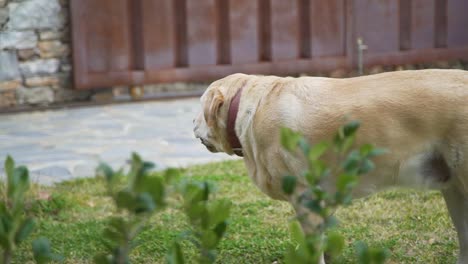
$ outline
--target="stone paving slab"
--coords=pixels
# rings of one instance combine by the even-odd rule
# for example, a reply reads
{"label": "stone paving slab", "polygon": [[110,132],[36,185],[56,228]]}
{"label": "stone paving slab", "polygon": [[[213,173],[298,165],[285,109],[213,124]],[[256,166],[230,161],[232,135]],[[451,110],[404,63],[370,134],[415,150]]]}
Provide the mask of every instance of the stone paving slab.
{"label": "stone paving slab", "polygon": [[162,169],[168,167],[183,167],[189,165],[224,160],[233,158],[225,154],[214,154],[209,152],[194,138],[192,130],[192,120],[198,112],[200,107],[198,98],[179,100],[110,105],[85,108],[66,109],[40,112],[32,112],[0,116],[0,169],[3,174],[3,162],[7,155],[11,155],[18,164],[25,165],[30,169],[33,181],[43,184],[49,184],[78,177],[89,177],[94,175],[94,171],[100,162],[105,162],[116,168],[122,167],[134,151],[139,153],[144,159],[156,163],[158,168]]}

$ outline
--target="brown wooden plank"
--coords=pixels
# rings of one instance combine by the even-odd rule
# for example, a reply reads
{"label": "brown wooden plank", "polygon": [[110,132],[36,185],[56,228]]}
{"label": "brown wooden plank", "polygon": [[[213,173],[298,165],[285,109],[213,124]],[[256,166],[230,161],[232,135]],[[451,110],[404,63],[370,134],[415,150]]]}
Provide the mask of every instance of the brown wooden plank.
{"label": "brown wooden plank", "polygon": [[88,69],[87,54],[87,49],[86,24],[84,23],[86,15],[86,1],[76,0],[71,0],[70,5],[71,21],[72,29],[72,43],[73,47],[72,52],[73,59],[72,60],[73,64],[74,84],[74,88],[79,89],[83,88],[88,82],[87,73]]}
{"label": "brown wooden plank", "polygon": [[344,0],[329,0],[325,1],[317,0],[312,0],[310,5],[311,19],[311,33],[312,41],[311,45],[312,57],[339,55],[345,55],[345,14],[346,16]]}
{"label": "brown wooden plank", "polygon": [[419,49],[396,52],[381,53],[367,54],[364,61],[366,66],[381,65],[397,65],[410,64],[425,63],[432,62],[440,60],[456,60],[461,59],[468,60],[468,47],[463,47],[461,48],[454,48],[446,49],[448,48],[428,49]]}
{"label": "brown wooden plank", "polygon": [[412,2],[414,1],[406,0],[399,0],[399,32],[400,36],[399,38],[400,46],[400,50],[407,50],[411,48],[411,33],[412,25]]}
{"label": "brown wooden plank", "polygon": [[354,8],[355,8],[354,4],[350,1],[345,1],[345,28],[346,34],[345,39],[346,37],[345,46],[345,52],[347,60],[349,64],[355,66],[357,61],[357,55],[356,48],[357,50],[356,35],[354,23]]}
{"label": "brown wooden plank", "polygon": [[258,0],[258,15],[259,37],[259,61],[271,61],[271,52],[272,28],[271,5],[271,0]]}
{"label": "brown wooden plank", "polygon": [[[295,75],[301,72],[312,73],[315,71],[331,71],[338,68],[347,69],[351,67],[343,56],[336,57],[319,57],[312,60],[303,59],[295,60],[286,60],[267,63],[258,63],[237,65],[207,66],[194,68],[178,69],[172,69],[149,73],[149,79],[153,82],[171,82],[175,80],[182,81],[209,81],[224,77],[230,74],[238,72],[265,74],[272,74],[280,76]],[[438,60],[453,59],[468,59],[468,48],[453,48],[451,49],[436,49],[414,50],[390,52],[385,54],[370,54],[366,62],[366,66],[377,65],[385,65],[406,64],[411,62],[424,63]]]}
{"label": "brown wooden plank", "polygon": [[107,0],[99,1],[86,0],[82,3],[84,12],[86,12],[86,19],[80,22],[84,24],[85,30],[84,34],[86,35],[86,59],[87,63],[86,67],[88,72],[104,72],[111,69],[108,59],[111,55],[110,42],[112,35],[111,23],[108,22],[112,19],[111,12],[97,12],[106,8],[111,1]]}
{"label": "brown wooden plank", "polygon": [[297,1],[272,0],[271,5],[271,12],[272,20],[271,18],[272,28],[271,43],[272,59],[275,60],[291,59],[298,58],[299,54],[299,45],[300,37],[299,39],[298,11],[299,13]]}
{"label": "brown wooden plank", "polygon": [[217,57],[216,50],[216,42],[217,36],[216,27],[217,25],[215,0],[204,0],[190,1],[187,1],[187,14],[188,62],[189,66],[200,65],[205,65],[216,64]]}
{"label": "brown wooden plank", "polygon": [[144,50],[143,27],[143,0],[134,0],[130,1],[127,1],[129,17],[129,21],[128,25],[130,33],[130,44],[131,64],[130,68],[134,70],[144,70],[144,56],[145,48]]}
{"label": "brown wooden plank", "polygon": [[411,43],[410,47],[413,49],[417,49],[432,48],[434,45],[435,23],[435,0],[411,0],[412,7],[411,5],[412,12],[411,17]]}
{"label": "brown wooden plank", "polygon": [[312,73],[318,71],[331,71],[337,68],[347,68],[348,64],[345,58],[341,56],[337,57],[324,57],[316,58],[313,60],[306,59],[274,61],[275,62],[263,62],[227,65],[209,65],[190,68],[178,68],[151,72],[147,72],[147,76],[149,81],[154,83],[179,81],[192,81],[201,82],[212,81],[227,76],[227,75],[239,72],[260,74],[269,75],[287,76],[296,75],[299,73]]}
{"label": "brown wooden plank", "polygon": [[449,0],[435,0],[435,33],[434,46],[437,48],[443,48],[447,47],[447,4],[448,6],[447,1]]}
{"label": "brown wooden plank", "polygon": [[97,11],[104,12],[105,9],[109,14],[109,20],[102,23],[107,23],[108,30],[110,30],[110,38],[106,39],[106,43],[110,49],[109,59],[108,57],[109,68],[113,71],[120,70],[124,71],[133,69],[131,48],[132,42],[132,36],[129,25],[131,22],[129,13],[127,0],[106,0],[102,1],[94,1],[105,3],[105,8],[102,7]]}
{"label": "brown wooden plank", "polygon": [[369,47],[366,53],[373,53],[390,52],[399,50],[399,10],[398,1],[386,1],[364,0],[355,0],[353,9],[354,11],[354,19],[355,37],[357,38],[361,37],[366,45]]}
{"label": "brown wooden plank", "polygon": [[156,70],[160,69],[171,68],[175,66],[175,27],[173,21],[173,7],[172,0],[160,0],[156,1],[152,0],[143,0],[142,6],[143,18],[142,24],[143,28],[144,63],[146,69]]}
{"label": "brown wooden plank", "polygon": [[299,58],[311,58],[311,37],[310,32],[311,34],[310,23],[311,20],[310,15],[310,0],[298,0],[298,9],[299,31],[299,35],[300,39],[299,44]]}
{"label": "brown wooden plank", "polygon": [[173,0],[173,7],[172,11],[173,11],[172,15],[173,21],[175,28],[174,36],[175,42],[175,67],[186,67],[188,64],[188,58],[187,27],[187,0]]}
{"label": "brown wooden plank", "polygon": [[231,60],[231,43],[230,30],[229,7],[229,0],[216,0],[217,32],[217,64],[230,64]]}
{"label": "brown wooden plank", "polygon": [[258,22],[258,10],[257,1],[245,0],[236,0],[234,1],[230,0],[230,25],[231,33],[230,31],[231,39],[231,60],[233,64],[250,63],[259,61]]}
{"label": "brown wooden plank", "polygon": [[468,32],[467,28],[468,24],[468,0],[448,0],[447,35],[447,47],[459,47],[468,46]]}

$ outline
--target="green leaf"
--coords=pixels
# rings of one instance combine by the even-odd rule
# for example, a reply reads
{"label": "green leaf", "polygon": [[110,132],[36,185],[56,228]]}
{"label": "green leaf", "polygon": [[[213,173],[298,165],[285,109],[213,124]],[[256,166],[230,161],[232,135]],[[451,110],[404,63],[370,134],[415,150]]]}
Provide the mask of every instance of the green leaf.
{"label": "green leaf", "polygon": [[215,248],[219,240],[218,236],[217,235],[214,231],[208,230],[206,230],[202,232],[200,240],[201,240],[202,247],[205,249],[211,249]]}
{"label": "green leaf", "polygon": [[316,160],[322,156],[329,147],[331,145],[327,142],[321,142],[314,145],[313,146],[310,151],[308,155],[309,161],[313,161]]}
{"label": "green leaf", "polygon": [[180,178],[180,174],[181,174],[179,169],[169,168],[170,169],[166,169],[164,173],[164,177],[166,184],[170,184],[176,181]]}
{"label": "green leaf", "polygon": [[369,264],[373,263],[378,264],[383,264],[389,256],[389,254],[388,250],[382,248],[374,247],[370,247],[365,243],[361,241],[358,241],[355,245],[356,251],[358,258],[358,263],[363,264]]}
{"label": "green leaf", "polygon": [[120,242],[125,240],[125,236],[124,233],[129,229],[125,220],[119,217],[114,217],[109,220],[107,227],[104,229],[103,236],[104,238],[115,243],[120,243]]}
{"label": "green leaf", "polygon": [[338,224],[339,223],[337,218],[333,215],[331,215],[327,213],[327,216],[325,218],[325,227],[328,229],[332,228],[337,226]]}
{"label": "green leaf", "polygon": [[353,145],[355,137],[355,134],[360,125],[358,121],[352,121],[339,128],[338,132],[335,136],[333,141],[336,150],[341,153],[344,153]]}
{"label": "green leaf", "polygon": [[360,126],[360,122],[356,120],[354,121],[352,121],[344,125],[343,129],[343,133],[344,137],[347,137],[355,135],[356,132]]}
{"label": "green leaf", "polygon": [[359,166],[358,174],[360,175],[365,174],[373,170],[375,167],[374,163],[370,160],[369,159],[365,159],[361,164],[360,168]]}
{"label": "green leaf", "polygon": [[359,165],[362,159],[358,151],[354,150],[348,154],[348,155],[342,165],[343,170],[348,173],[351,174],[357,173],[358,169],[359,169]]}
{"label": "green leaf", "polygon": [[343,250],[345,246],[345,242],[343,236],[336,232],[331,232],[327,235],[326,250],[330,255],[331,255],[335,257],[339,255]]}
{"label": "green leaf", "polygon": [[96,174],[99,176],[103,176],[106,180],[107,182],[112,184],[114,182],[115,178],[114,176],[116,175],[113,170],[110,166],[104,163],[101,163],[96,170]]}
{"label": "green leaf", "polygon": [[185,263],[181,247],[179,243],[178,242],[174,242],[173,245],[169,251],[167,257],[166,255],[166,260],[168,264],[183,264]]}
{"label": "green leaf", "polygon": [[202,185],[203,186],[202,199],[203,201],[207,201],[209,199],[209,195],[212,189],[209,183],[207,182],[203,182]]}
{"label": "green leaf", "polygon": [[288,245],[286,253],[284,258],[284,262],[287,264],[303,264],[314,263],[318,263],[318,259],[313,256],[308,252],[307,247],[306,245]]}
{"label": "green leaf", "polygon": [[362,145],[359,149],[360,155],[364,157],[368,155],[374,148],[371,144],[366,144]]}
{"label": "green leaf", "polygon": [[15,178],[17,178],[17,183],[18,181],[19,186],[21,186],[22,191],[25,191],[28,187],[29,189],[29,172],[26,166],[18,166],[14,171]]}
{"label": "green leaf", "polygon": [[336,185],[338,191],[343,192],[347,192],[353,187],[357,184],[357,180],[358,180],[357,176],[350,174],[342,174],[338,177]]}
{"label": "green leaf", "polygon": [[143,164],[143,162],[140,156],[136,153],[132,153],[130,171],[128,175],[129,179],[129,186],[131,190],[134,190],[135,186],[138,186],[139,181],[142,175],[141,176],[141,171]]}
{"label": "green leaf", "polygon": [[115,199],[116,204],[119,209],[126,209],[130,211],[133,211],[135,207],[135,203],[136,203],[134,194],[127,190],[121,190],[123,191],[119,191],[116,196]]}
{"label": "green leaf", "polygon": [[378,156],[383,155],[389,152],[387,149],[381,148],[374,148],[373,150],[369,152],[367,157],[370,158]]}
{"label": "green leaf", "polygon": [[185,206],[185,212],[188,217],[192,222],[196,222],[199,223],[201,219],[205,217],[205,221],[206,219],[206,207],[203,203],[199,202],[197,203],[196,203],[188,205]]}
{"label": "green leaf", "polygon": [[390,254],[389,254],[388,250],[380,248],[375,248],[375,247],[371,249],[371,256],[373,263],[379,264],[383,264],[388,258]]}
{"label": "green leaf", "polygon": [[358,258],[358,263],[363,264],[370,264],[371,262],[371,257],[369,253],[369,249],[366,243],[362,242],[363,241],[359,241],[355,243],[356,254]]}
{"label": "green leaf", "polygon": [[297,178],[294,176],[284,176],[282,180],[282,188],[284,193],[288,195],[291,195],[294,191],[296,187],[297,182]]}
{"label": "green leaf", "polygon": [[4,168],[5,168],[5,172],[7,176],[8,182],[10,182],[12,177],[13,177],[14,167],[15,169],[15,163],[13,159],[10,155],[8,155],[5,161]]}
{"label": "green leaf", "polygon": [[303,233],[300,225],[298,221],[296,220],[295,220],[291,222],[289,227],[290,229],[291,241],[297,244],[301,245],[305,245],[306,241],[305,242],[305,237]]}
{"label": "green leaf", "polygon": [[314,160],[310,162],[310,170],[312,174],[312,178],[310,179],[309,184],[312,186],[316,185],[319,180],[323,177],[329,173],[329,171],[324,161],[320,160]]}
{"label": "green leaf", "polygon": [[215,226],[219,224],[220,223],[224,222],[228,219],[230,214],[230,210],[232,203],[225,199],[221,199],[223,200],[216,200],[211,202],[208,207],[209,217],[209,225],[211,226]]}
{"label": "green leaf", "polygon": [[296,150],[297,147],[301,136],[299,133],[285,127],[282,127],[281,130],[280,138],[282,146],[287,150],[291,152]]}
{"label": "green leaf", "polygon": [[56,261],[60,262],[63,261],[63,257],[59,255],[55,254],[53,254],[51,250],[50,243],[47,238],[41,237],[32,242],[33,253],[36,263],[40,264],[47,263],[52,261]]}
{"label": "green leaf", "polygon": [[164,181],[161,177],[153,176],[149,176],[144,178],[141,182],[142,186],[138,187],[138,189],[142,192],[146,192],[150,194],[153,200],[156,204],[156,206],[161,207],[161,208],[165,206],[165,197],[166,195]]}
{"label": "green leaf", "polygon": [[142,169],[143,173],[146,173],[155,168],[156,166],[153,162],[145,161],[144,161],[142,165]]}
{"label": "green leaf", "polygon": [[34,220],[32,218],[28,218],[23,221],[18,229],[17,233],[15,235],[15,243],[18,245],[28,237],[32,232],[34,230],[35,224]]}
{"label": "green leaf", "polygon": [[96,255],[95,255],[93,259],[94,263],[97,264],[112,264],[112,257],[107,254],[103,253],[100,254]]}
{"label": "green leaf", "polygon": [[300,148],[305,156],[307,156],[310,151],[311,148],[309,144],[305,138],[303,137],[300,138],[298,143]]}
{"label": "green leaf", "polygon": [[225,221],[220,223],[214,228],[213,232],[214,231],[215,232],[219,240],[220,239],[221,239],[225,233],[227,229],[227,221]]}
{"label": "green leaf", "polygon": [[141,193],[136,196],[135,203],[134,208],[135,206],[135,210],[134,212],[138,214],[141,213],[146,213],[153,212],[156,208],[156,206],[150,194],[145,192],[146,193]]}
{"label": "green leaf", "polygon": [[305,205],[310,211],[318,214],[321,215],[323,211],[323,207],[321,206],[320,201],[316,200],[310,200],[306,202]]}
{"label": "green leaf", "polygon": [[359,151],[362,157],[372,158],[373,157],[382,155],[388,152],[386,149],[382,148],[376,148],[370,144],[366,144],[362,146],[361,146]]}
{"label": "green leaf", "polygon": [[345,137],[340,149],[341,153],[344,153],[349,150],[352,146],[354,142],[356,136],[352,135],[350,136]]}

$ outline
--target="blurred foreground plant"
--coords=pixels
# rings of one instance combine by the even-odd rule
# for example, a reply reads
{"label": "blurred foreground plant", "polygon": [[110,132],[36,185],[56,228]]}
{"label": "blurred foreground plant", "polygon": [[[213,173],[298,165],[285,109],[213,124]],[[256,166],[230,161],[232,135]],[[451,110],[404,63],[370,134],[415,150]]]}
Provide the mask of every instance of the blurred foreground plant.
{"label": "blurred foreground plant", "polygon": [[[301,154],[306,158],[307,168],[301,175],[283,177],[283,191],[290,196],[294,193],[297,183],[297,177],[303,177],[307,185],[307,190],[300,194],[297,199],[297,204],[305,209],[306,213],[297,215],[296,220],[290,224],[291,238],[294,244],[288,247],[284,262],[292,264],[311,263],[319,263],[323,253],[327,252],[332,257],[339,256],[345,245],[343,237],[335,231],[328,231],[339,223],[333,215],[334,211],[340,206],[350,204],[352,200],[352,192],[357,183],[360,176],[374,169],[374,164],[371,160],[374,156],[382,155],[385,151],[368,144],[352,149],[359,123],[355,121],[341,127],[331,143],[321,142],[311,146],[302,135],[284,127],[281,132],[281,142],[284,148],[293,155]],[[357,262],[363,264],[377,264],[384,263],[389,254],[387,250],[373,247],[369,248],[365,243],[359,241],[356,245],[357,253]],[[326,192],[320,185],[326,177],[332,177],[336,180],[335,193]],[[338,160],[337,164],[327,164],[320,158],[330,151]],[[311,214],[317,216],[321,219],[321,223],[314,226],[307,216]],[[304,235],[300,226],[310,226],[313,232]]]}
{"label": "blurred foreground plant", "polygon": [[[0,203],[0,245],[2,257],[1,256],[0,263],[5,264],[11,263],[12,257],[18,246],[27,239],[34,230],[35,226],[35,219],[28,215],[26,205],[26,194],[30,188],[29,171],[25,166],[16,167],[13,159],[9,155],[5,161],[4,165],[6,178],[2,183],[0,190],[0,194],[1,198]],[[39,238],[32,242],[32,247],[34,258],[37,263],[46,263],[53,260],[57,261],[61,260],[61,257],[52,253],[48,239],[43,238]]]}
{"label": "blurred foreground plant", "polygon": [[166,259],[168,263],[180,264],[185,263],[181,244],[181,240],[188,239],[194,243],[199,251],[198,263],[214,263],[216,256],[216,247],[223,236],[227,227],[227,218],[229,217],[230,203],[225,200],[210,200],[210,195],[214,190],[207,182],[179,181],[180,171],[173,169],[168,169],[158,176],[150,171],[155,167],[153,163],[144,161],[136,154],[132,154],[130,171],[128,174],[126,186],[121,188],[118,180],[124,177],[123,170],[114,171],[108,165],[102,164],[98,169],[98,176],[102,176],[106,179],[108,194],[115,203],[117,211],[109,220],[108,226],[104,230],[103,236],[105,240],[106,251],[95,256],[95,263],[113,263],[119,264],[130,263],[130,253],[135,245],[134,240],[146,225],[151,216],[168,207],[179,208],[178,204],[169,204],[169,196],[181,197],[178,201],[182,200],[184,211],[191,225],[191,229],[183,233],[176,240],[167,255]]}

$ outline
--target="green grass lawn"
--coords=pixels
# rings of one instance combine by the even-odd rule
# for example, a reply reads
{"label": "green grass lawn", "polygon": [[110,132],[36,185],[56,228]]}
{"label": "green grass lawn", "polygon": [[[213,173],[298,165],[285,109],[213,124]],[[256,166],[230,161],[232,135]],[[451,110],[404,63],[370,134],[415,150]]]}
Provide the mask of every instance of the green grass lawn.
{"label": "green grass lawn", "polygon": [[[345,236],[348,247],[343,254],[335,263],[354,263],[352,243],[362,240],[374,245],[387,247],[391,252],[390,263],[456,263],[457,244],[456,235],[446,211],[442,198],[437,192],[419,192],[406,190],[384,192],[367,198],[354,201],[353,205],[339,210],[337,214],[340,224],[338,230]],[[246,173],[243,163],[238,160],[191,167],[186,169],[183,174],[187,177],[214,182],[218,187],[217,196],[231,200],[234,206],[231,215],[231,220],[226,237],[220,246],[218,263],[271,263],[275,261],[281,262],[282,256],[289,241],[288,221],[294,216],[289,204],[272,200],[262,193],[254,186]],[[48,199],[33,207],[39,223],[33,237],[44,236],[49,238],[55,251],[65,256],[67,263],[91,263],[93,255],[102,249],[101,233],[107,218],[114,210],[113,204],[105,195],[104,181],[97,179],[81,179],[59,184],[53,187],[38,187],[33,191],[40,196],[52,195]],[[132,255],[134,263],[164,263],[164,256],[172,240],[187,227],[184,214],[176,210],[162,212],[154,217],[146,230],[140,235]],[[31,243],[25,243],[15,256],[15,263],[28,263],[32,258],[26,249]],[[186,243],[187,260],[194,256],[194,249]]]}

